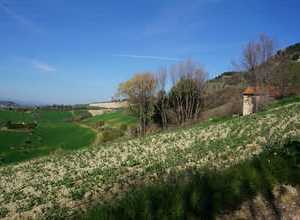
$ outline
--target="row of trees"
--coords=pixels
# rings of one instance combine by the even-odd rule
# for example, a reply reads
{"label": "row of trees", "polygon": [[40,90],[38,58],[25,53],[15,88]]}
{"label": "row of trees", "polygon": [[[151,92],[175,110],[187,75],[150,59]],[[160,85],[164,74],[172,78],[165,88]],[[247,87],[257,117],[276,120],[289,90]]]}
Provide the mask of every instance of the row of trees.
{"label": "row of trees", "polygon": [[119,85],[118,95],[128,100],[129,102],[130,110],[138,116],[140,125],[139,132],[144,135],[149,124],[153,121],[161,125],[161,127],[166,128],[171,123],[182,124],[188,121],[193,120],[198,118],[200,113],[201,107],[203,103],[203,99],[204,85],[207,78],[207,74],[201,66],[191,60],[187,60],[171,66],[168,70],[167,68],[162,68],[156,73],[145,72],[136,74],[129,80]]}
{"label": "row of trees", "polygon": [[[137,73],[129,80],[119,85],[118,96],[129,101],[130,110],[139,117],[139,133],[144,134],[149,124],[153,121],[161,125],[162,128],[167,128],[169,124],[182,124],[199,118],[200,113],[204,98],[204,88],[207,78],[207,72],[199,65],[191,60],[188,60],[175,64],[168,68],[161,68],[155,73],[147,72]],[[243,49],[240,61],[235,65],[244,75],[249,85],[262,88],[276,88],[282,97],[286,95],[289,81],[291,81],[288,75],[290,62],[287,56],[284,52],[279,52],[275,55],[276,46],[275,41],[265,34],[261,34],[258,40],[249,42]],[[206,96],[206,102],[210,98]]]}

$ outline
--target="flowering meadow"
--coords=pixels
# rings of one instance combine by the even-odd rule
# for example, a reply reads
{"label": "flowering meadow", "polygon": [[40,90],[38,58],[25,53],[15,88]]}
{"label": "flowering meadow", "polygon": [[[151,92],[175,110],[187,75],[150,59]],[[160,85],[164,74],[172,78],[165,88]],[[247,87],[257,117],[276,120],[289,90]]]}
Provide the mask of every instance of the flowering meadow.
{"label": "flowering meadow", "polygon": [[203,169],[220,170],[230,167],[261,153],[266,145],[271,144],[275,141],[296,137],[300,137],[300,103],[296,102],[270,109],[264,112],[244,117],[236,117],[222,121],[209,121],[189,128],[155,134],[140,138],[92,146],[88,148],[68,153],[58,152],[54,155],[6,166],[0,167],[0,218],[11,219],[31,218],[35,219],[40,218],[50,219],[71,217],[78,212],[90,207],[96,202],[106,203],[120,197],[131,189],[166,179],[178,172],[186,170],[199,170]]}

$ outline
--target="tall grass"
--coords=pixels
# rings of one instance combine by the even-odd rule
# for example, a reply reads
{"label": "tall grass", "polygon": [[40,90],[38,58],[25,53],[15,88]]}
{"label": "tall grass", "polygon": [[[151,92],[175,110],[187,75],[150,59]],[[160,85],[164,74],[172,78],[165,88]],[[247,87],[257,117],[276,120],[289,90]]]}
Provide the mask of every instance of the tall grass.
{"label": "tall grass", "polygon": [[[274,197],[271,191],[275,185],[281,183],[296,184],[300,183],[300,141],[289,141],[285,146],[275,145],[267,149],[261,154],[248,161],[222,171],[211,171],[206,170],[198,171],[187,171],[174,176],[164,183],[159,184],[142,188],[128,192],[124,198],[109,204],[99,205],[89,210],[84,215],[73,217],[76,219],[213,219],[218,215],[224,212],[236,209],[240,206],[242,202],[252,198],[260,192],[270,204],[273,204]],[[280,214],[276,209],[275,213]]]}

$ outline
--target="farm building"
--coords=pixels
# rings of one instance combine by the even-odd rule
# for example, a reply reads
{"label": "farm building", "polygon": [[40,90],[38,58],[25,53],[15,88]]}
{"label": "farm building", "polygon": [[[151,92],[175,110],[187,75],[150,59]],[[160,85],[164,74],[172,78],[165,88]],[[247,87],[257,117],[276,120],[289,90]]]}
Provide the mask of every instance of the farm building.
{"label": "farm building", "polygon": [[272,87],[248,87],[244,90],[243,95],[243,116],[248,115],[258,111],[263,105],[279,97],[281,95],[280,94],[276,88]]}

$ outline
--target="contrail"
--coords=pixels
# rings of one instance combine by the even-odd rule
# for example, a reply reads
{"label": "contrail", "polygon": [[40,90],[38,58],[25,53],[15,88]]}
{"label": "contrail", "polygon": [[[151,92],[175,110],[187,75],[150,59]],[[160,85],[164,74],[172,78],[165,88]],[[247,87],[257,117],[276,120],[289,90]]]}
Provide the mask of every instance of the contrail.
{"label": "contrail", "polygon": [[0,9],[1,9],[6,12],[6,14],[21,24],[29,28],[33,31],[38,32],[40,32],[40,30],[30,21],[24,17],[18,14],[9,8],[5,2],[4,1],[0,1]]}
{"label": "contrail", "polygon": [[160,60],[175,61],[179,61],[183,59],[168,57],[152,56],[135,55],[131,54],[115,54],[112,56],[121,57],[135,58],[140,59],[147,59]]}

